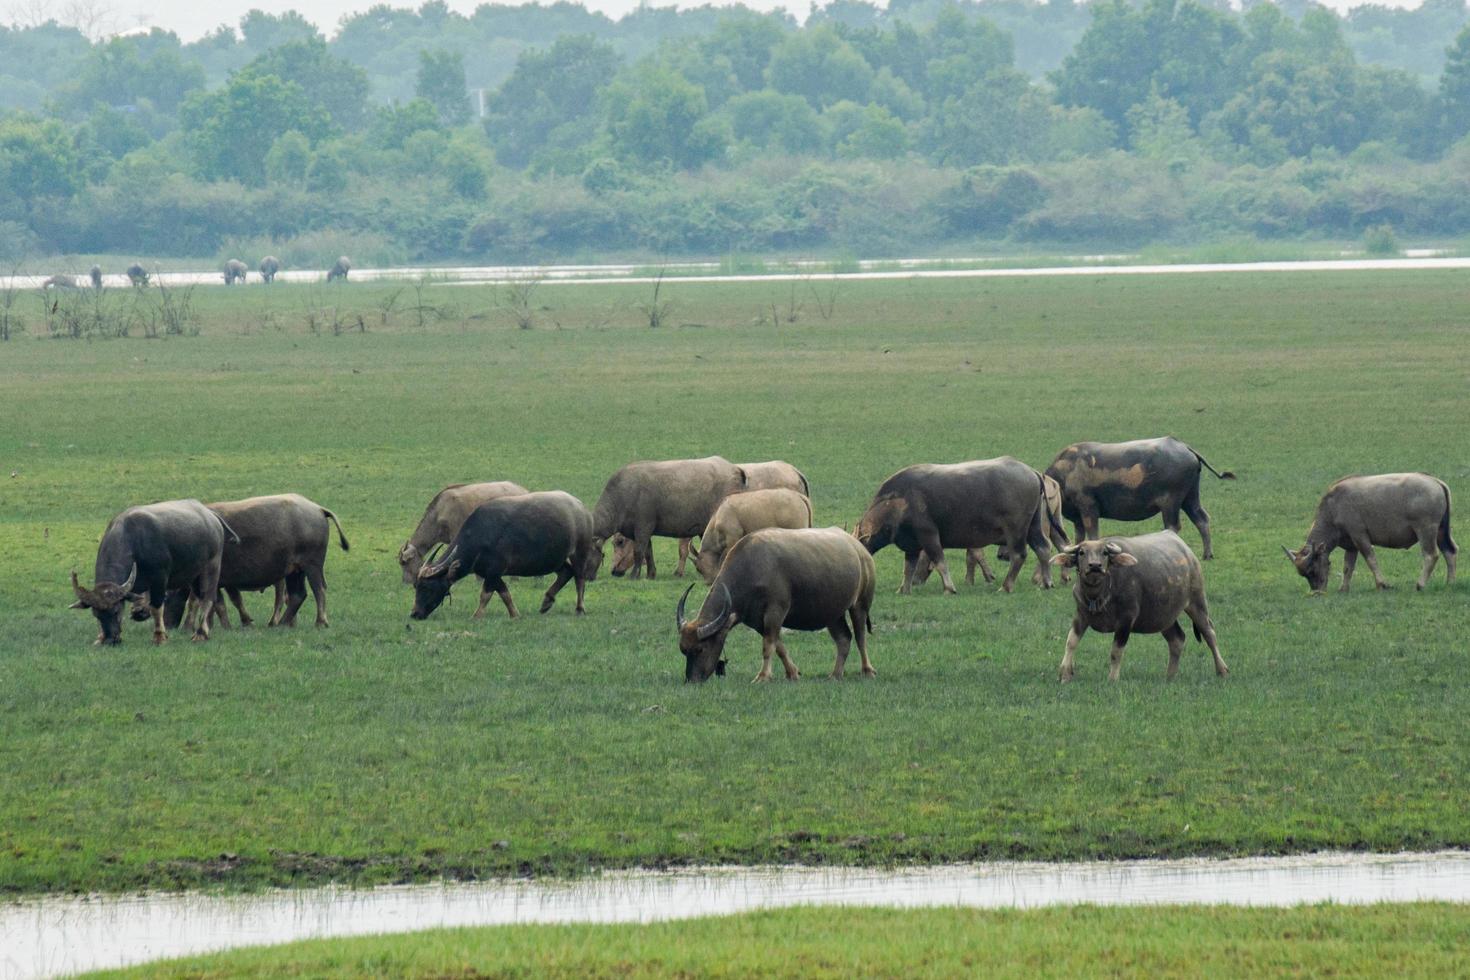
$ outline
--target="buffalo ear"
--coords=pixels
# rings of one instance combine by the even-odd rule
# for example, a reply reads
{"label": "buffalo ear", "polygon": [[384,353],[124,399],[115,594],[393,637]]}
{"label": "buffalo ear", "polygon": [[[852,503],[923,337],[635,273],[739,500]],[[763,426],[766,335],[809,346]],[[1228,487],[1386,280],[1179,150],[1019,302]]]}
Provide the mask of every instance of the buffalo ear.
{"label": "buffalo ear", "polygon": [[447,571],[447,578],[453,579],[461,566],[461,560],[456,559],[449,564]]}
{"label": "buffalo ear", "polygon": [[1064,550],[1054,555],[1051,559],[1051,563],[1061,567],[1070,568],[1076,568],[1077,556],[1075,551]]}
{"label": "buffalo ear", "polygon": [[732,628],[739,623],[739,616],[738,612],[732,612],[729,615],[727,621],[727,628]]}
{"label": "buffalo ear", "polygon": [[1137,565],[1137,558],[1125,552],[1121,552],[1110,556],[1110,563],[1124,567]]}
{"label": "buffalo ear", "polygon": [[1318,542],[1313,548],[1313,553],[1324,555],[1328,553],[1329,549],[1328,545],[1324,542]]}

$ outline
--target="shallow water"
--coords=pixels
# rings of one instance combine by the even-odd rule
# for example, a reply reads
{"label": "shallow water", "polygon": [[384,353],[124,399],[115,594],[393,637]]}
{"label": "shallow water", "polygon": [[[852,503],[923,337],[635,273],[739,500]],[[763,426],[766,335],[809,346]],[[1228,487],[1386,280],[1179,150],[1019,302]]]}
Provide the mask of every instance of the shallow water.
{"label": "shallow water", "polygon": [[576,881],[501,881],[352,890],[335,887],[234,896],[186,894],[104,897],[48,897],[0,904],[0,977],[45,977],[207,951],[312,938],[419,930],[438,927],[521,923],[644,922],[798,905],[929,906],[1020,908],[1073,904],[1120,905],[1169,904],[1289,905],[1330,901],[1347,904],[1428,900],[1470,902],[1470,852],[1377,855],[1329,853],[1285,858],[1059,863],[998,863],[898,869],[768,868],[709,868],[670,872],[616,872]]}

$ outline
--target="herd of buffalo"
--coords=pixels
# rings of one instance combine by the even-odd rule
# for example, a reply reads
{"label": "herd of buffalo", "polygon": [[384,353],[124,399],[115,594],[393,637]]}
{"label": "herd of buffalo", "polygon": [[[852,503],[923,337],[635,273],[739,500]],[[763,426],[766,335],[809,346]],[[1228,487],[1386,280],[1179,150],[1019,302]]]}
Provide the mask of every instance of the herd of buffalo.
{"label": "herd of buffalo", "polygon": [[[248,282],[248,268],[244,262],[233,258],[226,261],[221,269],[225,286]],[[65,273],[52,275],[42,282],[42,289],[80,289],[81,283],[77,277]],[[326,282],[346,281],[352,267],[351,260],[345,255],[339,257],[326,273]],[[281,269],[281,262],[275,256],[267,255],[259,263],[259,276],[264,283],[272,283]],[[150,274],[141,263],[135,262],[126,267],[125,274],[133,287],[146,287],[150,281]],[[88,282],[93,289],[99,290],[103,289],[103,271],[100,265],[92,265],[88,275]]]}
{"label": "herd of buffalo", "polygon": [[[976,567],[993,580],[983,549],[998,544],[997,560],[1009,562],[1001,588],[1011,592],[1030,549],[1039,563],[1032,580],[1050,589],[1054,565],[1065,582],[1075,571],[1075,609],[1060,669],[1062,681],[1072,678],[1077,642],[1090,629],[1113,634],[1110,679],[1117,680],[1130,634],[1161,633],[1169,649],[1168,677],[1174,677],[1186,640],[1181,615],[1210,649],[1217,674],[1227,674],[1210,617],[1200,561],[1178,535],[1181,512],[1199,529],[1205,560],[1212,556],[1210,521],[1199,497],[1202,470],[1228,480],[1183,441],[1164,439],[1069,445],[1043,473],[1011,457],[944,465],[922,464],[903,468],[882,483],[855,529],[814,528],[808,479],[785,461],[736,465],[720,457],[630,463],[611,476],[593,510],[562,491],[532,492],[509,481],[451,486],[438,493],[397,555],[405,582],[415,586],[412,619],[429,617],[459,580],[473,574],[483,581],[476,619],[494,595],[517,617],[507,578],[555,575],[539,609],[545,614],[567,582],[575,582],[577,613],[611,543],[614,575],[657,574],[650,542],[655,535],[680,539],[679,575],[689,556],[710,589],[697,613],[688,616],[686,589],[675,614],[687,682],[725,673],[723,649],[730,630],[742,623],[761,634],[763,661],[755,680],[770,680],[773,652],[791,680],[800,676],[782,641],[782,630],[828,630],[837,646],[832,676],[840,678],[855,639],[864,676],[875,673],[866,647],[875,588],[874,554],[891,543],[905,555],[902,594],[935,569],[947,592],[955,592],[944,549],[965,549],[970,580]],[[91,589],[71,573],[77,608],[90,609],[101,627],[97,643],[120,643],[124,611],[137,621],[152,619],[155,643],[181,623],[208,640],[211,620],[229,626],[222,590],[249,625],[241,591],[276,590],[271,625],[293,625],[310,585],[319,627],[328,624],[323,570],[334,524],[341,549],[350,547],[334,513],[297,494],[211,504],[180,500],[130,508],[111,520],[99,545]],[[1424,562],[1417,586],[1423,589],[1442,553],[1452,583],[1457,549],[1450,533],[1450,489],[1432,475],[1408,473],[1342,478],[1323,494],[1304,545],[1286,555],[1315,593],[1326,587],[1332,550],[1345,551],[1341,590],[1347,590],[1360,554],[1381,588],[1386,588],[1373,548],[1421,548]],[[1099,537],[1099,520],[1141,521],[1161,514],[1165,531],[1134,537]]]}

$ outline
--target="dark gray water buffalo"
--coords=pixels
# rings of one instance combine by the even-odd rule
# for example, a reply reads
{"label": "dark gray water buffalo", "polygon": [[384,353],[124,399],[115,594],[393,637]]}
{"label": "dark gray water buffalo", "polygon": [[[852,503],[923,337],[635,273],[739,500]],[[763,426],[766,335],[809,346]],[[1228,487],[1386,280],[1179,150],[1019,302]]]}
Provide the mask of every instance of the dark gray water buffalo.
{"label": "dark gray water buffalo", "polygon": [[264,283],[271,283],[280,269],[280,262],[275,256],[269,255],[262,258],[259,267],[259,272]]}
{"label": "dark gray water buffalo", "polygon": [[1011,456],[956,464],[919,464],[902,469],[883,482],[855,532],[872,554],[893,543],[905,554],[905,574],[899,593],[910,593],[919,555],[924,554],[939,571],[947,593],[956,591],[944,559],[944,547],[971,549],[1004,542],[1011,551],[1011,565],[1001,588],[1010,592],[1025,560],[1025,550],[1029,545],[1042,565],[1042,585],[1051,588],[1051,575],[1047,563],[1052,555],[1045,531],[1048,516],[1044,506],[1042,474]]}
{"label": "dark gray water buffalo", "polygon": [[101,266],[93,264],[89,272],[90,283],[94,289],[99,290],[103,288],[103,276]]}
{"label": "dark gray water buffalo", "polygon": [[870,612],[874,596],[876,575],[872,556],[848,532],[836,527],[821,529],[762,529],[740,539],[727,555],[697,617],[685,619],[686,590],[676,609],[680,651],[686,657],[685,682],[702,682],[714,673],[723,675],[726,662],[721,656],[729,631],[741,622],[762,635],[763,664],[754,682],[770,681],[771,653],[779,654],[789,681],[800,676],[781,639],[782,629],[813,631],[827,628],[837,647],[832,677],[841,680],[852,640],[856,636],[864,676],[875,676],[867,651],[867,636],[871,631]]}
{"label": "dark gray water buffalo", "polygon": [[146,269],[140,264],[135,262],[127,267],[126,274],[132,286],[147,286],[150,278]]}
{"label": "dark gray water buffalo", "polygon": [[1161,513],[1166,529],[1180,530],[1180,510],[1187,514],[1201,534],[1204,560],[1213,558],[1209,516],[1200,502],[1199,487],[1201,469],[1205,468],[1222,480],[1235,480],[1234,473],[1216,471],[1199,453],[1175,438],[1167,437],[1120,443],[1081,442],[1064,449],[1045,472],[1061,485],[1063,515],[1073,522],[1078,540],[1099,537],[1099,519],[1140,521]]}
{"label": "dark gray water buffalo", "polygon": [[231,285],[237,282],[243,283],[247,281],[248,268],[243,262],[237,259],[230,259],[223,266],[223,277],[225,285]]}
{"label": "dark gray water buffalo", "polygon": [[[339,546],[345,551],[350,547],[335,513],[298,494],[282,494],[207,505],[236,533],[238,540],[225,542],[218,584],[238,610],[243,627],[253,623],[243,604],[241,592],[275,588],[275,605],[267,625],[294,626],[309,583],[316,606],[316,626],[328,627],[324,565],[330,542],[332,525],[336,525]],[[185,589],[169,593],[165,614],[165,626],[173,629],[181,620],[188,595]],[[213,608],[223,626],[229,627],[225,603],[220,601]]]}
{"label": "dark gray water buffalo", "polygon": [[[792,464],[779,460],[734,464],[746,474],[745,490],[789,489],[809,497],[809,485],[805,475]],[[631,538],[618,534],[613,537],[612,575],[620,577],[634,567],[634,544]],[[691,551],[691,537],[681,537],[678,541],[678,563],[674,577],[682,577]]]}
{"label": "dark gray water buffalo", "polygon": [[[1043,475],[1044,498],[1047,509],[1047,518],[1044,529],[1054,549],[1059,550],[1070,543],[1060,524],[1062,518],[1060,488],[1055,479]],[[966,550],[966,583],[973,586],[975,571],[978,567],[986,583],[992,583],[995,577],[988,564],[983,549],[974,548]],[[926,555],[921,553],[917,561],[914,577],[914,585],[920,585],[926,582],[933,568]],[[996,557],[998,562],[1009,562],[1012,558],[1009,550],[1004,544],[997,547]],[[1043,581],[1043,565],[1038,565],[1032,576],[1033,583],[1040,585]],[[1061,568],[1060,575],[1062,582],[1070,581],[1069,572]]]}
{"label": "dark gray water buffalo", "polygon": [[350,259],[346,256],[340,256],[328,271],[326,277],[327,283],[339,279],[346,281],[352,266]]}
{"label": "dark gray water buffalo", "polygon": [[745,490],[728,496],[719,506],[702,533],[699,551],[693,552],[696,569],[707,584],[714,581],[724,557],[737,541],[754,531],[770,527],[793,529],[812,527],[812,511],[809,499],[800,492],[790,489]]}
{"label": "dark gray water buffalo", "polygon": [[162,643],[168,638],[163,618],[166,595],[172,589],[186,589],[199,598],[202,615],[193,639],[209,639],[209,611],[216,600],[222,553],[226,539],[237,540],[235,534],[215,513],[196,500],[178,500],[131,508],[114,517],[107,527],[98,548],[92,589],[82,587],[74,571],[71,580],[77,598],[70,608],[91,610],[101,626],[97,644],[121,643],[123,604],[132,603],[131,617],[138,622],[153,618],[155,643]]}
{"label": "dark gray water buffalo", "polygon": [[1340,592],[1347,592],[1359,553],[1367,563],[1380,590],[1390,588],[1380,572],[1373,546],[1402,549],[1420,545],[1424,564],[1415,588],[1424,589],[1442,552],[1445,558],[1447,585],[1454,582],[1457,547],[1451,536],[1451,494],[1445,482],[1421,472],[1380,475],[1347,477],[1334,483],[1321,498],[1304,546],[1297,551],[1282,547],[1314,594],[1324,591],[1330,572],[1332,550],[1341,547],[1345,554]]}
{"label": "dark gray water buffalo", "polygon": [[613,575],[629,571],[636,580],[646,565],[649,579],[655,578],[656,570],[650,545],[652,536],[690,538],[701,533],[722,500],[731,493],[746,489],[745,470],[718,455],[700,459],[634,462],[623,467],[608,480],[594,510],[594,545],[600,552],[605,542],[619,534],[632,541],[632,561],[622,570],[614,563]]}
{"label": "dark gray water buffalo", "polygon": [[1077,568],[1077,580],[1073,591],[1076,607],[1059,674],[1064,683],[1073,678],[1075,650],[1087,628],[1114,634],[1109,680],[1119,679],[1124,649],[1132,633],[1162,633],[1169,649],[1168,679],[1177,674],[1179,657],[1188,640],[1178,622],[1181,613],[1190,617],[1196,639],[1205,642],[1212,653],[1217,674],[1225,677],[1229,670],[1221,657],[1206,600],[1201,564],[1176,532],[1168,530],[1136,537],[1111,537],[1101,540],[1086,540],[1065,549],[1053,560],[1060,566]]}
{"label": "dark gray water buffalo", "polygon": [[426,555],[437,544],[448,544],[452,542],[471,513],[483,503],[506,496],[526,494],[527,489],[513,482],[498,481],[481,483],[452,485],[444,488],[432,499],[408,541],[399,549],[398,558],[405,584],[413,584]]}
{"label": "dark gray water buffalo", "polygon": [[592,543],[592,517],[580,500],[560,490],[499,497],[479,506],[466,521],[440,561],[428,560],[418,573],[412,619],[424,620],[441,604],[455,582],[473,572],[483,580],[482,594],[473,618],[481,619],[492,594],[499,594],[511,618],[519,616],[504,578],[556,574],[556,579],[545,594],[539,612],[547,612],[568,580],[576,580],[576,613],[584,613],[585,583],[594,578],[600,558]]}

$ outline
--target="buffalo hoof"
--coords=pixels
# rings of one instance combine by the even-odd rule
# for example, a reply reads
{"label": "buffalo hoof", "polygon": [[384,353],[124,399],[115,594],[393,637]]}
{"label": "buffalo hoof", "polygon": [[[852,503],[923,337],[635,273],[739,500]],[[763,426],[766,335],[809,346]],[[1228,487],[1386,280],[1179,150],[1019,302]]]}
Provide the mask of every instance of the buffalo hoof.
{"label": "buffalo hoof", "polygon": [[1377,583],[1377,589],[1381,591],[1388,591],[1393,588],[1391,584],[1387,582]]}
{"label": "buffalo hoof", "polygon": [[1074,674],[1069,672],[1063,672],[1059,674],[1059,682],[1063,684],[1069,683],[1073,680]]}
{"label": "buffalo hoof", "polygon": [[576,615],[585,615],[585,607],[578,606],[575,610]]}
{"label": "buffalo hoof", "polygon": [[1309,593],[1309,598],[1316,598],[1325,597],[1326,593],[1322,590],[1314,590]]}
{"label": "buffalo hoof", "polygon": [[206,642],[211,638],[206,634],[195,633],[191,638],[191,642],[198,643]]}
{"label": "buffalo hoof", "polygon": [[553,607],[555,600],[549,597],[543,600],[538,611],[542,614],[547,612]]}
{"label": "buffalo hoof", "polygon": [[767,672],[762,671],[755,676],[752,681],[753,684],[769,683],[772,679],[772,676]]}
{"label": "buffalo hoof", "polygon": [[869,667],[862,670],[862,676],[872,678],[877,676],[877,671],[873,668]]}
{"label": "buffalo hoof", "polygon": [[158,632],[153,635],[153,643],[156,645],[161,645],[165,643],[167,639],[167,634],[162,632]]}

